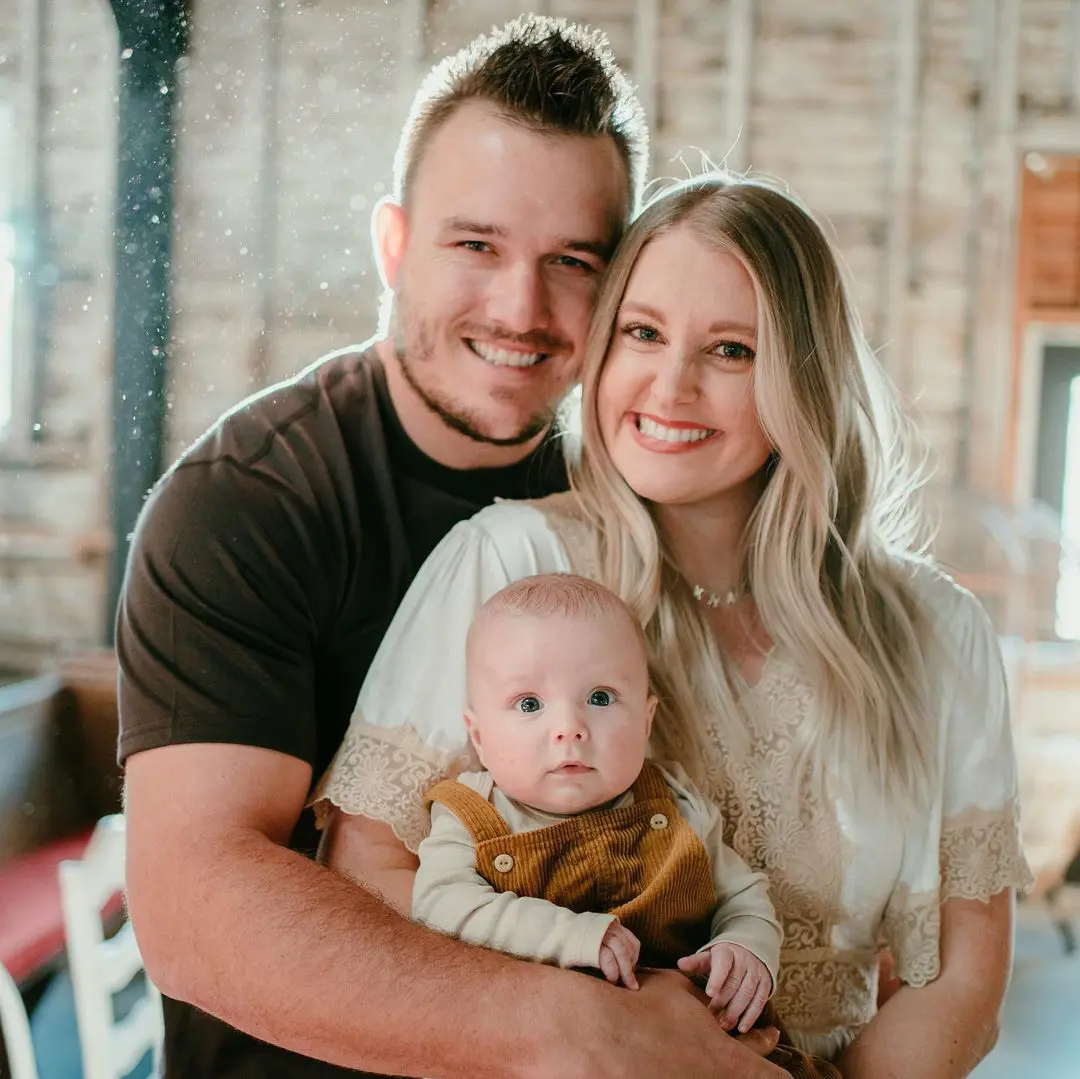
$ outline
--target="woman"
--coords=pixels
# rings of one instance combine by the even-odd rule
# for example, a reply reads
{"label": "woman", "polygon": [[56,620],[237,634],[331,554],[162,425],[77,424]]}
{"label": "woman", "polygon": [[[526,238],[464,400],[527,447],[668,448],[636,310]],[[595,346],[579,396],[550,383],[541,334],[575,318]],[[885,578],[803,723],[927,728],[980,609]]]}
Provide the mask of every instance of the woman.
{"label": "woman", "polygon": [[[680,762],[725,811],[726,839],[753,868],[766,872],[786,937],[775,1002],[800,1048],[837,1060],[846,1079],[893,1074],[947,1078],[966,1075],[992,1045],[1011,961],[1013,892],[1031,880],[1018,840],[1015,770],[1004,680],[995,635],[977,602],[918,554],[914,476],[903,455],[908,433],[851,308],[833,251],[811,216],[786,193],[763,181],[712,175],[689,180],[653,199],[630,228],[601,285],[587,355],[582,398],[583,444],[572,493],[532,504],[500,503],[457,527],[431,556],[404,601],[364,684],[349,734],[315,796],[320,805],[384,822],[396,837],[376,863],[358,867],[344,845],[336,860],[407,908],[413,852],[427,827],[421,796],[438,779],[471,765],[463,723],[463,640],[478,605],[509,581],[539,572],[573,571],[597,578],[625,598],[647,629],[653,680],[661,700],[654,726],[654,754]],[[880,942],[888,944],[902,988],[875,1011]]]}

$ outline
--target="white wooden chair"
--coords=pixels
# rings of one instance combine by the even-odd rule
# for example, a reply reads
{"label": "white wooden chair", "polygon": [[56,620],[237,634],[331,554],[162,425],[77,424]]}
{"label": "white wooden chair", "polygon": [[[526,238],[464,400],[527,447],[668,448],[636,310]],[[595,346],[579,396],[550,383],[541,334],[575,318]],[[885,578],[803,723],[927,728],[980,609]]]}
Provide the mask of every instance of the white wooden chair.
{"label": "white wooden chair", "polygon": [[59,876],[69,968],[72,981],[85,1079],[123,1079],[148,1051],[153,1052],[154,1074],[159,1074],[163,1027],[160,992],[147,980],[147,991],[119,1021],[114,1018],[114,997],[144,967],[130,920],[110,940],[104,937],[102,910],[110,898],[125,887],[125,833],[123,816],[118,814],[100,820],[82,858],[60,863]]}
{"label": "white wooden chair", "polygon": [[0,1029],[8,1061],[11,1079],[38,1079],[38,1074],[28,1018],[19,990],[5,966],[0,962]]}

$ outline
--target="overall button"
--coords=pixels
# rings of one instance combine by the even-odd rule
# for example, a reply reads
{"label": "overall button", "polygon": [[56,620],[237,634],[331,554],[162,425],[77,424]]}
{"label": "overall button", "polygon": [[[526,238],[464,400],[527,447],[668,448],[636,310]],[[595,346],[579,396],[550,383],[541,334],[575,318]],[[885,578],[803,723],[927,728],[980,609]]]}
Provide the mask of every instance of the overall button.
{"label": "overall button", "polygon": [[504,853],[496,856],[493,860],[493,865],[496,870],[502,873],[506,873],[510,872],[514,865],[514,859],[508,854]]}
{"label": "overall button", "polygon": [[669,822],[667,816],[661,813],[656,813],[651,817],[649,822],[651,828],[658,830],[666,828]]}

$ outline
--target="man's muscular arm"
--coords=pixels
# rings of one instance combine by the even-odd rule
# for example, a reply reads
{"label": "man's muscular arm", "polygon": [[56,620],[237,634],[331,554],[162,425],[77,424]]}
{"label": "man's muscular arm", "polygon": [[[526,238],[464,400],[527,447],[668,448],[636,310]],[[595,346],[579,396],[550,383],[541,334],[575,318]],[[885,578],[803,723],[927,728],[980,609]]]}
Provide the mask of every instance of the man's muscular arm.
{"label": "man's muscular arm", "polygon": [[[630,994],[581,975],[517,961],[440,936],[410,922],[351,880],[284,848],[307,793],[311,769],[296,759],[266,750],[224,744],[172,745],[135,754],[128,761],[126,793],[129,907],[149,974],[166,994],[197,1006],[250,1034],[309,1056],[357,1069],[415,1076],[437,1074],[453,1079],[565,1077],[569,1079],[653,1079],[675,1059],[682,1074],[767,1079],[783,1074],[721,1032],[700,1002],[662,978]],[[582,1030],[579,1042],[549,1038],[551,1029]]]}

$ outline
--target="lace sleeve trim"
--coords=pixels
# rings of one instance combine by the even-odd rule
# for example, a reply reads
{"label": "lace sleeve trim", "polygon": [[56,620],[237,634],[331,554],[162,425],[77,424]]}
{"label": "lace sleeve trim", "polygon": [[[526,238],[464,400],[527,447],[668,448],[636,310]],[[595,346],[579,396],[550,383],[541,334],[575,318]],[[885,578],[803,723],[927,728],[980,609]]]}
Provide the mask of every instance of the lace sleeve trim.
{"label": "lace sleeve trim", "polygon": [[883,927],[884,938],[893,955],[895,976],[910,986],[920,987],[934,980],[940,971],[940,923],[941,901],[937,890],[914,893],[905,885],[900,885],[894,893],[885,912]]}
{"label": "lace sleeve trim", "polygon": [[940,936],[942,903],[952,898],[976,899],[984,902],[1005,888],[1013,887],[1023,894],[1031,887],[1033,878],[1021,849],[1017,805],[1015,801],[995,811],[972,806],[945,822],[940,843],[941,888],[913,893],[907,886],[898,886],[889,902],[883,919],[883,935],[894,957],[896,977],[914,987],[922,986],[934,980],[940,972]]}
{"label": "lace sleeve trim", "polygon": [[1014,887],[1021,894],[1027,894],[1035,881],[1022,850],[1019,823],[1019,803],[1014,799],[1002,807],[993,811],[971,806],[944,822],[940,845],[941,885],[941,902],[955,897],[985,901],[1005,888]]}
{"label": "lace sleeve trim", "polygon": [[396,728],[376,727],[355,716],[337,753],[308,802],[314,807],[318,827],[324,825],[335,807],[348,814],[365,816],[387,824],[413,854],[428,832],[430,821],[422,801],[427,790],[441,779],[452,777],[474,765],[467,753],[457,755],[430,747],[411,724]]}

